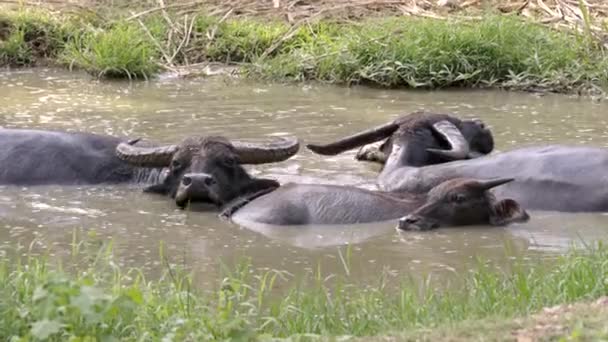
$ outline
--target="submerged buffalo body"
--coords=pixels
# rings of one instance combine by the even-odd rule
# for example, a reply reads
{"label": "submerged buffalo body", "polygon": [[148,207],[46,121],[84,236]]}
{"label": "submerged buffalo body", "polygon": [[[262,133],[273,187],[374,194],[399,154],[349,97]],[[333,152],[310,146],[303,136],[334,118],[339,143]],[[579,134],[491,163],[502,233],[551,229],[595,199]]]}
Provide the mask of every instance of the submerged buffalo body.
{"label": "submerged buffalo body", "polygon": [[426,194],[415,195],[404,193],[394,193],[376,192],[348,186],[296,184],[288,184],[269,193],[256,198],[245,204],[241,208],[229,209],[231,218],[234,222],[246,227],[259,224],[276,225],[333,225],[377,222],[400,218],[399,228],[405,230],[426,230],[444,226],[475,225],[480,224],[503,225],[513,222],[522,222],[528,219],[527,213],[514,201],[509,199],[497,200],[488,190],[499,185],[510,182],[511,178],[485,181],[470,179],[454,179],[438,185]]}
{"label": "submerged buffalo body", "polygon": [[42,185],[53,184],[68,185],[133,182],[151,184],[145,191],[171,195],[179,203],[187,201],[209,201],[208,197],[199,190],[220,179],[228,185],[224,192],[228,198],[260,189],[278,187],[278,182],[268,179],[257,179],[248,175],[241,165],[278,162],[293,156],[299,150],[299,142],[293,138],[278,139],[269,143],[254,143],[228,140],[222,137],[188,137],[179,144],[163,146],[141,146],[138,140],[129,141],[115,137],[95,134],[16,129],[0,129],[0,184],[11,185]]}
{"label": "submerged buffalo body", "polygon": [[160,169],[147,169],[135,168],[119,159],[115,154],[115,149],[123,140],[117,137],[98,135],[86,133],[73,133],[50,131],[19,129],[0,129],[0,184],[11,185],[38,185],[55,184],[68,185],[110,183],[119,183],[135,181],[155,181],[160,176]]}
{"label": "submerged buffalo body", "polygon": [[552,145],[551,146],[529,147],[504,152],[464,161],[458,161],[421,167],[405,167],[382,171],[379,177],[379,185],[386,191],[402,191],[425,192],[443,181],[458,177],[484,178],[509,177],[516,180],[496,189],[495,194],[500,197],[508,197],[514,199],[527,209],[548,210],[570,212],[587,212],[608,211],[608,149],[591,147]]}

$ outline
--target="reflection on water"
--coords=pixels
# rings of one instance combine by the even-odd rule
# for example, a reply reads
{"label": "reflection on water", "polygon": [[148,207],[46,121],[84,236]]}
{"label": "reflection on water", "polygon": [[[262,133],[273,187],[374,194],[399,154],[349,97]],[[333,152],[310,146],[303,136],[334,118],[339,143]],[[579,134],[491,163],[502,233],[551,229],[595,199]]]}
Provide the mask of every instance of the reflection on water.
{"label": "reflection on water", "polygon": [[[285,86],[216,79],[163,80],[140,83],[95,82],[86,75],[55,70],[0,71],[0,126],[76,130],[152,139],[161,142],[173,143],[190,134],[221,134],[229,137],[254,138],[282,135],[297,135],[304,142],[325,142],[361,129],[386,122],[400,114],[420,109],[454,112],[464,117],[480,117],[492,127],[498,151],[529,144],[561,143],[608,145],[607,105],[565,96],[542,96],[494,91],[445,91],[425,92],[395,91],[308,85]],[[389,269],[398,274],[420,275],[435,272],[450,274],[466,269],[479,257],[504,263],[514,256],[548,256],[562,252],[573,243],[605,238],[608,230],[608,216],[597,214],[563,214],[531,211],[532,220],[525,224],[501,228],[477,227],[442,229],[430,233],[397,232],[392,222],[344,227],[324,227],[248,230],[217,218],[216,213],[182,211],[166,198],[142,193],[140,186],[113,186],[73,187],[0,188],[0,252],[16,245],[28,246],[34,240],[37,250],[69,254],[73,229],[95,230],[103,238],[112,238],[121,264],[154,270],[159,266],[158,255],[159,241],[163,241],[169,253],[204,276],[202,282],[214,281],[220,259],[229,262],[244,256],[251,257],[255,267],[282,269],[295,274],[313,271],[320,262],[325,272],[340,272],[344,269],[336,246],[352,245],[351,275],[365,280],[377,276],[377,269]],[[332,157],[318,157],[304,149],[294,158],[278,164],[248,167],[252,173],[275,177],[282,182],[327,183],[344,184],[373,188],[378,166],[353,161],[355,151]]]}

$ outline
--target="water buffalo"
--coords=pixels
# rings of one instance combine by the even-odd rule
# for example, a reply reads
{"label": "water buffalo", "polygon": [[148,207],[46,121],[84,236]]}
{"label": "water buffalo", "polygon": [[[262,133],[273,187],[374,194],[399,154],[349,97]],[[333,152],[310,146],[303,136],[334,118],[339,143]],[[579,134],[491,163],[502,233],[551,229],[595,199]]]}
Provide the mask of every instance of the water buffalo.
{"label": "water buffalo", "polygon": [[[491,152],[494,147],[492,132],[479,120],[461,120],[451,115],[419,111],[399,118],[389,123],[346,137],[335,142],[323,145],[315,144],[308,144],[307,148],[318,154],[325,155],[334,155],[357,147],[364,146],[357,152],[357,159],[377,162],[383,164],[390,159],[390,164],[383,166],[391,168],[403,166],[421,166],[435,164],[458,159],[474,158]],[[379,147],[372,143],[386,139]]]}
{"label": "water buffalo", "polygon": [[[608,150],[604,148],[560,145],[528,147],[491,155],[482,155],[472,160],[457,160],[440,163],[413,163],[408,159],[411,153],[426,151],[431,155],[455,156],[454,151],[476,151],[491,139],[491,135],[477,134],[480,138],[475,145],[465,146],[471,140],[465,130],[461,130],[464,139],[452,139],[449,145],[459,147],[442,151],[428,144],[433,140],[411,138],[409,133],[394,136],[386,142],[391,145],[383,168],[378,177],[378,183],[381,189],[387,191],[404,191],[418,193],[424,193],[444,181],[454,178],[464,177],[475,178],[498,178],[511,177],[517,180],[495,190],[497,196],[512,198],[527,209],[548,210],[570,212],[587,212],[608,211],[608,176],[604,176],[604,170],[608,169]],[[353,136],[383,136],[393,129],[393,125],[388,124],[386,130],[375,128]],[[430,128],[438,133],[444,131],[443,120],[431,122]],[[358,146],[353,140],[357,139],[347,138],[348,144],[341,141],[341,145],[350,148]],[[319,152],[318,145],[308,146],[317,153],[326,154],[323,146]],[[464,159],[465,152],[458,152],[455,159]],[[479,127],[478,131],[483,132],[486,128]],[[371,134],[380,130],[382,134]],[[362,143],[366,143],[374,139],[367,139]]]}
{"label": "water buffalo", "polygon": [[234,182],[235,191],[242,193],[272,185],[276,187],[278,182],[267,179],[253,179],[239,165],[278,162],[293,156],[299,150],[299,142],[292,138],[279,139],[269,143],[250,143],[238,141],[230,141],[222,137],[186,138],[179,145],[161,146],[145,146],[137,139],[128,141],[117,137],[78,132],[74,133],[52,131],[17,129],[0,129],[0,184],[11,185],[44,185],[48,184],[71,185],[130,182],[152,184],[145,191],[167,194],[177,196],[180,201],[191,197],[196,200],[194,189],[187,193],[177,191],[192,182],[191,190],[200,182],[208,182],[200,173],[216,175],[214,179],[224,177],[228,181]]}
{"label": "water buffalo", "polygon": [[0,184],[9,185],[23,185],[27,186],[52,184],[69,185],[127,182],[136,179],[147,180],[149,176],[153,179],[160,177],[159,170],[141,170],[142,172],[119,160],[115,155],[115,148],[122,140],[115,137],[84,133],[69,133],[65,132],[22,129],[0,129]]}
{"label": "water buffalo", "polygon": [[372,191],[349,186],[297,184],[290,183],[275,190],[244,199],[227,207],[222,216],[231,218],[233,222],[246,227],[252,227],[260,224],[269,225],[332,225],[377,222],[400,218],[398,228],[405,230],[429,230],[443,225],[450,226],[484,224],[501,225],[528,220],[529,216],[516,202],[510,199],[498,200],[487,190],[512,181],[512,179],[478,180],[473,179],[454,179],[439,184],[426,194],[395,193]]}
{"label": "water buffalo", "polygon": [[485,178],[502,177],[513,177],[515,181],[496,189],[494,194],[511,198],[515,200],[527,209],[547,210],[569,212],[595,212],[608,211],[608,176],[605,171],[608,170],[608,149],[595,147],[554,145],[526,147],[464,161],[457,161],[420,167],[412,167],[406,166],[382,171],[378,179],[380,187],[387,191],[408,191],[423,193],[446,180],[459,177]]}

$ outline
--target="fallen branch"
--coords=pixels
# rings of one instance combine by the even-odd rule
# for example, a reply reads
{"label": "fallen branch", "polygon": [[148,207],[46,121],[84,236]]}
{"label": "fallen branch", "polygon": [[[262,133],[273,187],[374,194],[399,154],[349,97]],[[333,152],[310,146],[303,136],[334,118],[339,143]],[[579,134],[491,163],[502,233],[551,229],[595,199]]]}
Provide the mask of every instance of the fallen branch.
{"label": "fallen branch", "polygon": [[168,63],[172,65],[174,63],[172,63],[174,59],[181,50],[183,46],[187,45],[189,41],[192,30],[196,19],[196,15],[195,15],[190,22],[190,23],[189,27],[187,21],[187,16],[184,16],[184,29],[185,33],[182,39],[182,40],[176,49],[168,62]]}
{"label": "fallen branch", "polygon": [[125,20],[130,21],[140,17],[146,15],[159,11],[163,11],[167,9],[176,8],[185,8],[205,4],[205,2],[203,1],[196,1],[194,2],[177,4],[173,4],[162,6],[157,7],[140,12],[136,14],[133,14]]}
{"label": "fallen branch", "polygon": [[171,29],[171,30],[176,31],[178,31],[177,27],[174,24],[170,17],[166,11],[166,7],[164,1],[162,0],[158,0],[159,6],[160,4],[159,8],[162,8],[161,11],[163,17]]}
{"label": "fallen branch", "polygon": [[208,41],[206,45],[205,50],[209,49],[211,44],[215,38],[216,32],[220,24],[224,22],[232,13],[234,8],[230,8],[222,17],[212,28],[209,32],[208,30],[207,34]]}

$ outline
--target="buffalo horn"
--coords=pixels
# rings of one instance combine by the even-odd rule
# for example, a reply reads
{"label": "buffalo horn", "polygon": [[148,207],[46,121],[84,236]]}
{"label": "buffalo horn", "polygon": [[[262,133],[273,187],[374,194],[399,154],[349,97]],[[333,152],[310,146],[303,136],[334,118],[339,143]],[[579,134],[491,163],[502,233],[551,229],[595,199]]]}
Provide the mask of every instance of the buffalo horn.
{"label": "buffalo horn", "polygon": [[499,179],[483,180],[479,180],[477,181],[479,186],[481,190],[486,190],[514,181],[514,179],[512,178],[497,178]]}
{"label": "buffalo horn", "polygon": [[231,141],[231,142],[238,154],[241,164],[258,164],[278,162],[283,161],[288,159],[297,153],[299,149],[299,143],[298,138],[281,138],[275,141],[266,143],[257,143],[237,141]]}
{"label": "buffalo horn", "polygon": [[118,145],[116,149],[116,154],[118,158],[131,164],[144,167],[165,167],[169,166],[174,153],[178,150],[178,145],[173,145],[154,147],[140,147],[134,146],[128,142],[123,142]]}
{"label": "buffalo horn", "polygon": [[453,160],[464,159],[469,155],[469,145],[459,129],[452,123],[446,120],[442,120],[432,125],[434,129],[437,133],[441,134],[451,147],[451,150],[427,149],[427,151]]}
{"label": "buffalo horn", "polygon": [[305,146],[316,154],[327,155],[335,155],[354,148],[379,141],[393,134],[400,126],[396,123],[392,122],[369,129],[344,138],[332,143],[322,145],[308,144]]}

